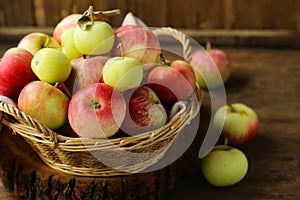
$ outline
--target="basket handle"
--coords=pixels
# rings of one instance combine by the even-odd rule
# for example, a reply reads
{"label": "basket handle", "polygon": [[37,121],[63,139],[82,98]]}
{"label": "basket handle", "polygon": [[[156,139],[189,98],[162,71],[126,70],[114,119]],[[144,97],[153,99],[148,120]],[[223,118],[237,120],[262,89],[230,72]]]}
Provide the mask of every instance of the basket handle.
{"label": "basket handle", "polygon": [[154,30],[153,29],[153,33],[157,36],[164,35],[169,35],[176,39],[177,40],[182,44],[183,50],[183,57],[186,61],[191,62],[191,53],[192,49],[190,45],[190,41],[184,33],[177,30],[173,28],[169,27],[161,27],[163,28],[158,28]]}

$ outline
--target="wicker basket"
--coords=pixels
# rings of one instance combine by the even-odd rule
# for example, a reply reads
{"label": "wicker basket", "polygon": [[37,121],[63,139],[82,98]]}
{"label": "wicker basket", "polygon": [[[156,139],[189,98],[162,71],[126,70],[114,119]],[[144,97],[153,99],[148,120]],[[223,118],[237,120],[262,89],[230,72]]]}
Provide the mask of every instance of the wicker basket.
{"label": "wicker basket", "polygon": [[[129,136],[110,139],[87,139],[68,137],[58,134],[16,108],[3,102],[0,102],[0,122],[10,128],[13,134],[19,134],[27,141],[39,156],[47,165],[57,170],[73,175],[100,177],[109,177],[122,175],[126,175],[143,171],[147,167],[153,165],[163,157],[174,139],[187,124],[198,114],[201,104],[201,90],[197,87],[194,94],[187,102],[187,106],[176,113],[168,123],[163,127],[159,129],[134,136]],[[153,31],[157,36],[162,35],[168,35],[172,36],[182,44],[183,48],[183,58],[190,61],[190,57],[191,49],[188,38],[182,33],[172,28],[160,28]],[[99,161],[95,156],[98,152],[108,157],[106,158],[117,162],[113,166],[122,165],[125,159],[129,166],[121,166],[122,170],[110,167]],[[140,156],[138,162],[135,159],[132,164],[126,154],[120,155],[118,150],[125,152],[137,153],[143,155],[142,153],[155,152],[155,157],[149,160],[146,155],[144,158]]]}

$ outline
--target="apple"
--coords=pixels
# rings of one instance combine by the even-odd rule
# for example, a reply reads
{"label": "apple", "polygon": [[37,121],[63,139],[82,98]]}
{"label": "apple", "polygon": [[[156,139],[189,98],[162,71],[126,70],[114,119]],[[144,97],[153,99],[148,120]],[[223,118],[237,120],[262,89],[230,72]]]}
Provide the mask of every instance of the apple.
{"label": "apple", "polygon": [[0,95],[6,96],[13,99],[17,98],[22,88],[31,81],[36,80],[36,76],[31,69],[31,63],[33,56],[30,52],[26,50],[21,48],[14,47],[7,50],[4,54],[0,61]]}
{"label": "apple", "polygon": [[85,29],[78,25],[75,30],[74,35],[74,43],[79,52],[80,52],[84,55],[96,55],[108,53],[112,48],[114,44],[114,31],[110,24],[106,22],[102,21],[94,21],[92,25],[87,26]]}
{"label": "apple", "polygon": [[113,136],[119,130],[122,123],[125,117],[126,111],[126,103],[123,94],[119,92],[112,87],[104,83],[96,83],[81,89],[73,95],[69,104],[68,115],[69,122],[71,127],[74,131],[79,136],[83,138],[107,138]]}
{"label": "apple", "polygon": [[129,93],[128,97],[124,99],[126,99],[128,103],[128,108],[126,114],[125,119],[121,127],[124,132],[130,135],[138,133],[145,132],[160,128],[166,123],[168,119],[166,111],[155,92],[149,87],[143,85],[134,90],[133,93]]}
{"label": "apple", "polygon": [[66,55],[69,60],[72,60],[76,58],[80,58],[82,55],[77,49],[74,43],[74,39],[73,41],[74,36],[74,32],[76,27],[71,27],[63,32],[61,36],[61,43],[62,47],[61,51]]}
{"label": "apple", "polygon": [[216,112],[214,116],[213,122],[214,126],[222,131],[221,136],[228,140],[228,143],[235,145],[240,145],[245,143],[249,141],[257,134],[258,130],[259,122],[258,117],[255,111],[250,107],[242,103],[233,103],[233,104],[220,107]]}
{"label": "apple", "polygon": [[73,93],[74,93],[80,89],[99,82],[103,82],[102,73],[103,68],[109,57],[105,56],[94,56],[96,57],[85,58],[81,57],[81,58],[74,59],[71,61],[72,67],[72,74],[67,82],[72,82],[70,83],[73,87]]}
{"label": "apple", "polygon": [[210,43],[207,43],[207,51],[203,50],[198,50],[192,53],[192,57],[191,64],[194,66],[196,77],[197,82],[201,88],[216,88],[222,86],[227,81],[231,74],[231,65],[229,57],[226,53],[225,51],[218,49],[211,49],[210,47]]}
{"label": "apple", "polygon": [[44,48],[40,50],[34,55],[34,56],[31,62],[31,66],[32,70],[41,81],[47,82],[51,84],[53,84],[57,82],[63,82],[67,80],[71,72],[72,68],[71,62],[69,60],[62,52],[56,49],[50,48]]}
{"label": "apple", "polygon": [[217,145],[203,158],[201,160],[201,167],[202,173],[207,182],[214,186],[221,187],[230,186],[236,184],[242,180],[243,180],[247,173],[248,169],[248,160],[245,154],[240,150],[236,148],[230,146],[224,145]]}
{"label": "apple", "polygon": [[122,92],[123,91],[137,87],[141,84],[143,77],[143,68],[141,64],[136,58],[128,57],[111,57],[105,64],[103,68],[103,79],[106,84],[110,85],[118,90]]}
{"label": "apple", "polygon": [[194,90],[196,85],[196,80],[194,71],[192,66],[188,62],[181,60],[174,60],[168,65],[164,64],[157,66],[151,70],[148,76],[148,82],[149,86],[153,89],[158,96],[162,103],[166,106],[173,105],[176,101],[181,100],[186,100],[190,97]]}
{"label": "apple", "polygon": [[61,36],[64,31],[72,27],[76,27],[78,20],[83,16],[80,14],[75,13],[66,16],[57,23],[52,34],[53,38],[60,44],[61,44]]}
{"label": "apple", "polygon": [[17,46],[17,47],[26,49],[27,50],[34,55],[35,55],[36,52],[43,48],[54,48],[60,50],[61,48],[60,44],[52,37],[47,34],[39,32],[34,32],[26,35],[20,40]]}
{"label": "apple", "polygon": [[[149,70],[155,64],[159,63],[160,61],[161,47],[158,39],[151,30],[143,28],[133,25],[125,25],[118,28],[115,32],[115,43],[114,52],[116,56],[120,56],[122,54],[128,57],[133,57],[139,60],[143,65],[145,71]],[[120,42],[122,45],[122,52],[117,46]]]}
{"label": "apple", "polygon": [[16,105],[15,101],[8,97],[1,95],[0,96],[0,102],[4,102],[4,103],[12,105],[13,107],[17,107],[17,103]]}
{"label": "apple", "polygon": [[51,129],[55,130],[61,127],[66,123],[67,117],[67,111],[68,107],[69,99],[63,92],[54,86],[42,81],[33,81],[28,84],[24,87],[20,93],[18,100],[18,108],[22,111],[38,121]]}

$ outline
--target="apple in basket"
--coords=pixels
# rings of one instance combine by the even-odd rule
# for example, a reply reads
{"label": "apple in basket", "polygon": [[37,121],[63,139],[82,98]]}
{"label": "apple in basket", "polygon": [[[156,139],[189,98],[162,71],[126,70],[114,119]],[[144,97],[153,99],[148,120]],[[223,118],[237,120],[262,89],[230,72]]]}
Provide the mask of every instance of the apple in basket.
{"label": "apple in basket", "polygon": [[[113,51],[115,55],[119,56],[123,54],[124,56],[133,57],[139,60],[143,65],[145,71],[151,68],[154,64],[159,63],[160,59],[161,49],[160,44],[158,39],[151,30],[143,28],[133,25],[125,25],[118,28],[115,32],[115,45]],[[122,45],[122,49],[116,47],[121,43]]]}
{"label": "apple in basket", "polygon": [[69,122],[71,127],[74,131],[79,136],[83,138],[107,138],[112,136],[118,132],[125,117],[126,111],[126,104],[125,99],[122,93],[110,86],[104,83],[95,83],[80,90],[75,93],[72,97],[69,104],[68,115]]}
{"label": "apple in basket", "polygon": [[99,82],[103,82],[102,72],[105,64],[109,58],[110,57],[102,56],[94,56],[96,57],[87,58],[83,58],[83,57],[71,60],[72,68],[72,72],[66,84],[67,84],[73,87],[73,93],[74,93],[80,89]]}
{"label": "apple in basket", "polygon": [[78,50],[75,45],[74,40],[73,41],[74,34],[76,27],[70,27],[62,33],[61,38],[61,46],[62,44],[61,50],[67,57],[70,61],[71,60],[82,57],[82,55]]}
{"label": "apple in basket", "polygon": [[77,25],[78,20],[81,18],[82,14],[80,14],[74,13],[76,14],[72,14],[68,15],[59,21],[56,25],[52,34],[54,39],[56,39],[57,40],[60,45],[61,43],[61,36],[64,31],[72,27],[76,27]]}
{"label": "apple in basket", "polygon": [[21,48],[14,47],[7,50],[4,54],[0,61],[0,95],[6,96],[13,99],[17,98],[20,92],[25,85],[32,81],[37,79],[31,68],[31,63],[33,56],[30,52],[26,50]]}
{"label": "apple in basket", "polygon": [[33,81],[28,84],[24,87],[20,93],[18,100],[18,105],[17,103],[19,109],[33,118],[37,120],[51,129],[55,130],[61,127],[66,123],[67,117],[67,110],[69,102],[69,98],[60,90],[56,87],[42,81]]}
{"label": "apple in basket", "polygon": [[211,49],[210,44],[211,43],[207,43],[207,51],[203,50],[199,50],[192,53],[192,58],[191,63],[194,67],[196,76],[197,83],[198,83],[200,87],[205,88],[209,87],[212,88],[216,88],[221,86],[227,81],[231,74],[231,65],[229,57],[223,50],[217,49]]}
{"label": "apple in basket", "polygon": [[164,106],[172,106],[176,101],[181,100],[186,100],[190,97],[193,92],[196,85],[196,80],[194,71],[192,67],[188,62],[181,60],[175,60],[170,63],[170,65],[164,64],[157,66],[151,70],[148,76],[148,82],[149,86],[153,89],[160,99]]}
{"label": "apple in basket", "polygon": [[132,92],[129,92],[128,95],[125,95],[126,102],[128,102],[127,110],[125,119],[121,127],[122,131],[130,135],[133,134],[145,132],[152,130],[157,129],[161,127],[166,123],[168,119],[166,110],[161,103],[158,97],[153,90],[149,87],[144,85],[139,87]]}
{"label": "apple in basket", "polygon": [[39,32],[34,32],[26,35],[20,40],[17,46],[17,47],[26,49],[27,50],[33,54],[33,55],[41,49],[44,48],[50,48],[61,49],[61,47],[59,43],[52,37],[47,34]]}

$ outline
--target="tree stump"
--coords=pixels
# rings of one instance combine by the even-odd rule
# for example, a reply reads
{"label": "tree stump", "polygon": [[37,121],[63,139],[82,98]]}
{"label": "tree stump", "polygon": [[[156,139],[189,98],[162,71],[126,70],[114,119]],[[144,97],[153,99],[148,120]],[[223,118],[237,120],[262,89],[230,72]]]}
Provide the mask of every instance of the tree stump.
{"label": "tree stump", "polygon": [[32,149],[20,135],[12,135],[8,128],[4,126],[0,133],[1,137],[0,144],[0,174],[3,185],[15,194],[19,199],[52,199],[85,199],[110,200],[115,199],[120,200],[149,199],[165,199],[170,191],[175,187],[177,170],[175,163],[165,168],[152,172],[123,176],[105,178],[97,177],[85,177],[69,175],[55,170],[47,166]]}

